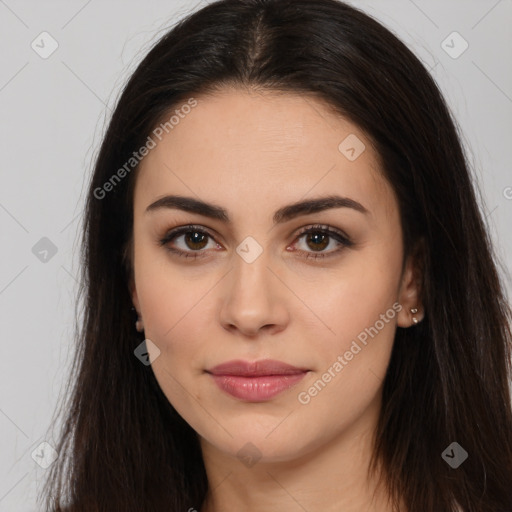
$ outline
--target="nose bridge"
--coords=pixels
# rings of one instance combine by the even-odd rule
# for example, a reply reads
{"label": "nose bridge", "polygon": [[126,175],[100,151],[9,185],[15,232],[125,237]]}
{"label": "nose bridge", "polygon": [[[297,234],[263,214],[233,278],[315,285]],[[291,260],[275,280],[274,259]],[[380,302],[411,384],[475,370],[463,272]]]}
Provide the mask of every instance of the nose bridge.
{"label": "nose bridge", "polygon": [[267,267],[269,266],[269,252],[270,251],[257,248],[252,241],[243,241],[237,248],[233,260],[234,268],[232,273],[230,287],[230,294],[238,300],[245,300],[258,301],[262,303],[271,300],[270,296],[272,285],[269,281],[272,277],[272,274]]}
{"label": "nose bridge", "polygon": [[286,309],[281,302],[279,290],[277,288],[280,284],[268,267],[271,267],[270,251],[265,249],[254,240],[249,237],[237,246],[236,252],[233,256],[233,269],[229,276],[225,288],[225,295],[220,319],[224,326],[231,329],[235,328],[247,334],[254,334],[263,326],[282,324],[287,318]]}

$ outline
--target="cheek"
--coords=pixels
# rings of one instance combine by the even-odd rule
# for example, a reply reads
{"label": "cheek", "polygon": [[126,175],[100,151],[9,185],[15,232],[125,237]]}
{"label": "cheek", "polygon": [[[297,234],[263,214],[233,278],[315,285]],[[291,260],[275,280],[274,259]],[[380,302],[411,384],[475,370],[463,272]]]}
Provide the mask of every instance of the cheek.
{"label": "cheek", "polygon": [[332,379],[327,376],[323,380],[334,383],[332,387],[335,394],[340,392],[344,400],[351,402],[361,397],[361,390],[376,391],[386,371],[393,344],[396,326],[398,303],[394,302],[391,294],[386,290],[377,290],[373,286],[365,296],[359,289],[359,298],[341,293],[329,306],[329,311],[324,311],[325,317],[330,319],[329,325],[333,332],[320,337],[308,336],[313,342],[310,347],[318,359],[316,379],[329,371]]}
{"label": "cheek", "polygon": [[368,272],[364,275],[353,274],[345,279],[339,279],[335,289],[327,293],[328,299],[317,303],[319,314],[333,331],[321,336],[313,336],[313,330],[305,335],[310,341],[308,352],[315,357],[316,364],[315,371],[306,382],[297,389],[296,398],[303,408],[303,415],[315,418],[324,423],[324,429],[332,434],[349,426],[353,422],[377,399],[388,366],[396,331],[397,311],[400,307],[396,300],[394,280],[387,278],[377,282],[374,274]]}
{"label": "cheek", "polygon": [[210,287],[207,282],[193,283],[177,279],[166,279],[163,275],[153,281],[147,280],[141,288],[144,302],[144,319],[146,336],[151,339],[174,360],[177,358],[184,359],[184,354],[193,353],[204,340],[212,321],[208,319],[208,313],[205,309],[208,305],[208,291]]}
{"label": "cheek", "polygon": [[[389,323],[396,323],[396,312],[392,307],[397,299],[400,269],[396,262],[379,265],[369,265],[360,254],[354,254],[353,260],[335,273],[329,273],[319,274],[314,286],[309,283],[303,283],[304,289],[298,289],[297,294],[306,297],[305,302],[313,314],[308,315],[316,326],[323,327],[322,339],[339,340],[336,344],[336,349],[343,348],[344,344],[355,338],[378,321],[379,330],[385,331]],[[379,319],[388,312],[385,321],[385,327]],[[333,343],[324,343],[324,349],[328,349]]]}
{"label": "cheek", "polygon": [[[329,329],[325,327],[315,336],[313,326],[309,326],[309,352],[314,354],[318,363],[315,373],[305,386],[300,387],[317,403],[314,407],[324,408],[337,403],[340,411],[356,411],[368,404],[377,392],[385,375],[394,341],[398,311],[401,307],[397,301],[397,291],[400,277],[401,263],[399,251],[389,250],[385,252],[382,247],[356,254],[334,275],[323,274],[314,288],[309,285],[308,305]],[[317,319],[316,326],[323,326]]]}
{"label": "cheek", "polygon": [[[155,248],[151,247],[150,241],[142,238],[140,245],[136,246],[135,269],[137,292],[144,316],[145,331],[148,338],[154,337],[156,341],[166,344],[174,338],[174,334],[180,327],[183,322],[198,314],[199,306],[204,303],[207,298],[209,289],[213,286],[213,276],[206,272],[190,272],[190,269],[184,269],[174,262],[164,248]],[[189,328],[195,329],[196,322],[189,323]]]}
{"label": "cheek", "polygon": [[161,355],[152,363],[152,368],[159,385],[169,401],[177,411],[195,424],[195,415],[201,413],[197,409],[197,401],[201,399],[201,389],[198,385],[205,377],[203,373],[207,356],[211,354],[215,300],[215,287],[220,278],[216,273],[203,271],[195,274],[174,268],[167,262],[160,265],[146,265],[141,271],[139,276],[138,291],[144,311],[145,336],[157,345]]}
{"label": "cheek", "polygon": [[143,300],[145,332],[145,336],[158,346],[160,354],[152,364],[152,369],[161,389],[175,409],[190,422],[200,424],[201,415],[197,408],[197,401],[201,399],[196,383],[204,368],[204,348],[211,325],[211,314],[205,309],[209,307],[208,292],[213,284],[203,281],[194,281],[164,269],[159,272],[155,269],[141,276],[139,292]]}

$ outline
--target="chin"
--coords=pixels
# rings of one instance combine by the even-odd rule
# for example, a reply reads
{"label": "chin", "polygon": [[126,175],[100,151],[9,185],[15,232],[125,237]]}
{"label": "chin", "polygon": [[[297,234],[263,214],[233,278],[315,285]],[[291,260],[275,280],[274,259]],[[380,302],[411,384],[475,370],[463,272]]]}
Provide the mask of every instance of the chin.
{"label": "chin", "polygon": [[291,461],[308,454],[319,448],[322,443],[321,437],[308,439],[301,435],[303,428],[290,422],[287,429],[282,429],[279,433],[280,427],[274,428],[280,423],[276,421],[273,427],[263,429],[255,427],[253,420],[243,424],[239,422],[236,426],[231,427],[227,424],[223,425],[234,437],[228,436],[224,430],[220,437],[218,432],[206,432],[206,435],[199,434],[203,439],[217,450],[230,456],[239,458],[243,464],[247,459],[247,466],[256,463],[279,463]]}

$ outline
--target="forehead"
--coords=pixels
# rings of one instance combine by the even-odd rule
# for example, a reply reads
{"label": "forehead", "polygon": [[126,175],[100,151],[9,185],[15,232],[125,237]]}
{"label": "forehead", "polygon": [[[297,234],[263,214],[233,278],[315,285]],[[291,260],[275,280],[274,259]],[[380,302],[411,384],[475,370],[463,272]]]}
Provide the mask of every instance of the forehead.
{"label": "forehead", "polygon": [[258,92],[235,89],[224,89],[212,95],[195,97],[197,104],[194,108],[181,110],[177,104],[169,114],[168,119],[178,110],[171,124],[160,129],[160,138],[152,136],[156,145],[142,161],[138,172],[136,198],[144,197],[146,203],[155,197],[177,192],[231,205],[246,211],[272,203],[280,206],[286,198],[291,202],[306,197],[337,193],[367,204],[369,210],[381,207],[388,208],[393,196],[379,169],[378,158],[367,136],[355,125],[332,111],[324,102],[309,95],[268,91]]}

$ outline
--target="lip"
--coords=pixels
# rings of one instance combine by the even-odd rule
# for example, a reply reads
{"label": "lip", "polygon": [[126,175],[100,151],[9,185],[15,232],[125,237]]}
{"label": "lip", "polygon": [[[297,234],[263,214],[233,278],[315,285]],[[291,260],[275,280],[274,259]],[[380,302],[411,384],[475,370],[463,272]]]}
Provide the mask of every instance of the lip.
{"label": "lip", "polygon": [[235,360],[220,364],[207,371],[221,390],[238,399],[250,402],[260,402],[269,400],[298,383],[310,371],[305,368],[300,368],[275,360],[267,359],[253,362],[241,360]]}
{"label": "lip", "polygon": [[206,371],[214,375],[225,375],[249,377],[284,375],[294,375],[308,371],[306,368],[299,368],[277,360],[266,359],[252,362],[241,360],[234,360],[223,363],[216,366]]}

